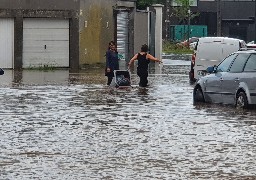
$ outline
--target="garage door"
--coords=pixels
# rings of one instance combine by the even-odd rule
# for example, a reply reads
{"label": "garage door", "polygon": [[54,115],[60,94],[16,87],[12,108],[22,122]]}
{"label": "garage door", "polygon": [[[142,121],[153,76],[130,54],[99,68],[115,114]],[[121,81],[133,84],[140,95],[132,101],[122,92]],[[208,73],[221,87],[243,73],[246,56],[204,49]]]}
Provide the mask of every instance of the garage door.
{"label": "garage door", "polygon": [[0,18],[0,56],[1,54],[0,63],[0,67],[3,68],[13,68],[14,47],[14,20],[12,19],[4,19]]}
{"label": "garage door", "polygon": [[69,20],[49,19],[33,18],[24,19],[23,26],[23,68],[36,67],[42,67],[46,66],[51,67],[69,67]]}

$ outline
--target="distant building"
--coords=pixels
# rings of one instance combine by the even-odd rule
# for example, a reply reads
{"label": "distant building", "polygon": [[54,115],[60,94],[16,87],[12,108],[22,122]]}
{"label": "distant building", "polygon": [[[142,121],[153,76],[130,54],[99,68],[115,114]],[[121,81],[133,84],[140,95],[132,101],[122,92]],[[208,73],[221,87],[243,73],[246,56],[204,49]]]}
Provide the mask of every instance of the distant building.
{"label": "distant building", "polygon": [[[208,36],[217,36],[217,31],[219,27],[222,36],[233,37],[242,39],[246,41],[250,41],[255,39],[255,23],[254,19],[255,15],[255,1],[225,0],[216,1],[218,0],[199,0],[194,2],[192,7],[191,5],[191,12],[199,12],[200,14],[199,16],[191,20],[190,23],[192,25],[207,25],[208,29]],[[173,11],[172,9],[174,0],[166,0],[166,1],[163,17],[163,39],[170,39],[170,25],[176,25],[184,23],[186,24],[186,22],[179,22],[178,19],[173,16]],[[217,19],[221,20],[217,23]]]}

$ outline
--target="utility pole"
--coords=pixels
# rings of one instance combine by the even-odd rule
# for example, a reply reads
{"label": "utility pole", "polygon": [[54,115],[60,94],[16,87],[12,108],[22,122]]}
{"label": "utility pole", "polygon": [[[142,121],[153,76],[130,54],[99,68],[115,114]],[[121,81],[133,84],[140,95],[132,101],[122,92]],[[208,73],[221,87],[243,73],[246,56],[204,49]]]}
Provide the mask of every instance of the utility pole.
{"label": "utility pole", "polygon": [[166,0],[166,5],[165,6],[166,10],[165,14],[166,12],[165,17],[165,40],[169,40],[169,35],[170,31],[169,33],[170,25],[170,18],[169,20],[170,16],[170,4],[169,0]]}
{"label": "utility pole", "polygon": [[254,28],[255,35],[254,40],[254,44],[256,44],[256,0],[254,0],[255,4],[255,15],[254,20],[255,30]]}
{"label": "utility pole", "polygon": [[190,10],[190,6],[187,7],[189,7],[188,12],[188,48],[189,46],[190,32],[190,15],[191,11]]}
{"label": "utility pole", "polygon": [[190,4],[189,0],[186,1],[187,5],[186,3],[187,13],[186,11],[187,15],[187,43],[188,41],[187,45],[189,48],[189,44],[190,32],[190,12],[191,14],[190,8]]}
{"label": "utility pole", "polygon": [[217,36],[222,36],[221,29],[221,20],[222,22],[221,15],[221,0],[217,0]]}

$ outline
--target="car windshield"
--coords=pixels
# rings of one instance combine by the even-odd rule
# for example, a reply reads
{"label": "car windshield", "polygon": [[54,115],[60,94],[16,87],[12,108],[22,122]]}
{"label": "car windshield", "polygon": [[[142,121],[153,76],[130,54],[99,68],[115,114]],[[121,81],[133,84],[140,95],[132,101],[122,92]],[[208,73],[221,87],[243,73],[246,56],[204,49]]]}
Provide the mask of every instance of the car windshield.
{"label": "car windshield", "polygon": [[231,54],[231,55],[224,59],[218,66],[216,71],[219,72],[227,72],[230,66],[230,65],[235,58],[236,58],[237,54]]}

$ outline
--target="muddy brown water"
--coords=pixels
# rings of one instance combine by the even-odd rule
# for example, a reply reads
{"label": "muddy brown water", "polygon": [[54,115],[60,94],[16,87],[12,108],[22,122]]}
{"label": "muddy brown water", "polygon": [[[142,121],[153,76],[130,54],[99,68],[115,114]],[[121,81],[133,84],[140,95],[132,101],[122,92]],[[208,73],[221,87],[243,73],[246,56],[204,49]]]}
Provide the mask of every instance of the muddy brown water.
{"label": "muddy brown water", "polygon": [[137,86],[138,80],[136,74],[132,74],[132,88],[119,90],[106,87],[106,80],[101,69],[94,69],[72,73],[67,70],[49,71],[50,72],[33,71],[14,72],[10,70],[5,70],[5,75],[0,77],[1,82],[0,87],[0,118],[0,179],[12,180],[21,179],[119,179],[249,179],[256,179],[256,146],[255,139],[256,123],[255,118],[256,110],[237,110],[231,106],[205,104],[193,105],[192,96],[193,85],[188,82],[189,61],[170,61],[166,60],[161,72],[156,74],[149,74],[150,87],[142,89]]}

